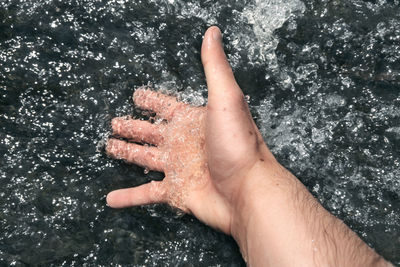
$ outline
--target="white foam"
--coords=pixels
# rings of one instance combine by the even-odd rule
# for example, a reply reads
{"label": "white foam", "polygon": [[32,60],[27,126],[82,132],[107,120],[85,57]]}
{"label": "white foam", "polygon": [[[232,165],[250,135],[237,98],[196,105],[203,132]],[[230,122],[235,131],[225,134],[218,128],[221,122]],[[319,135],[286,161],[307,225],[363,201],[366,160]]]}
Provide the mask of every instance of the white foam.
{"label": "white foam", "polygon": [[[248,52],[249,61],[254,64],[258,63],[263,64],[267,63],[270,66],[277,66],[275,50],[279,42],[278,38],[274,35],[274,31],[282,26],[290,17],[296,13],[302,13],[305,9],[303,2],[296,0],[270,0],[266,1],[262,0],[256,0],[254,4],[245,7],[242,16],[252,27],[254,34],[254,40],[248,40],[250,44],[246,47],[244,47]],[[249,38],[242,35],[241,38]]]}

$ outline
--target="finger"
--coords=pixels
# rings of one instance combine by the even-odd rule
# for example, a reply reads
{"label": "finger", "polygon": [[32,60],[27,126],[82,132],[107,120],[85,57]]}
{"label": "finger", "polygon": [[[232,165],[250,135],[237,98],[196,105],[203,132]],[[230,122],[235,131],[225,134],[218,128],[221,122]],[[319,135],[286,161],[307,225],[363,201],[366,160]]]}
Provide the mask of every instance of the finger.
{"label": "finger", "polygon": [[107,143],[106,150],[107,154],[114,158],[119,159],[123,159],[130,163],[133,163],[141,166],[146,167],[152,170],[163,171],[163,166],[164,166],[162,158],[163,155],[160,150],[155,147],[138,145],[138,144],[129,143],[115,138],[110,138]]}
{"label": "finger", "polygon": [[188,105],[181,102],[178,102],[176,98],[172,96],[168,96],[164,94],[158,92],[143,88],[138,88],[140,89],[135,90],[133,97],[135,105],[143,109],[150,110],[154,111],[159,116],[168,120],[171,120],[175,112],[183,108]]}
{"label": "finger", "polygon": [[231,68],[224,53],[221,33],[218,27],[212,25],[206,32],[202,43],[201,56],[207,82],[208,92],[208,106],[212,108],[221,107],[221,103],[224,103],[224,107],[228,109],[234,108],[238,106],[238,104],[242,105],[243,99],[243,94],[235,79]]}
{"label": "finger", "polygon": [[133,141],[143,143],[147,143],[157,145],[161,144],[163,140],[162,132],[166,129],[163,125],[157,125],[147,122],[148,121],[135,120],[124,117],[118,117],[113,119],[111,123],[112,127],[113,135],[128,139]]}
{"label": "finger", "polygon": [[117,190],[110,192],[107,196],[106,200],[108,205],[113,208],[121,208],[133,206],[144,205],[158,203],[166,202],[165,197],[165,191],[163,182],[153,181],[152,182],[135,187],[131,188]]}

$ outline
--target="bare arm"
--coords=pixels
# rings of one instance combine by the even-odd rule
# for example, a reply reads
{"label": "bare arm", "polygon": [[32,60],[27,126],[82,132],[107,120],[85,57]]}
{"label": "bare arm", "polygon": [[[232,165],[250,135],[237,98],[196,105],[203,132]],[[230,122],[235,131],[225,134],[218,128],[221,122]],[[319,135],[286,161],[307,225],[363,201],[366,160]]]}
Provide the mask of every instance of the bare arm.
{"label": "bare arm", "polygon": [[238,201],[237,219],[233,219],[232,234],[240,246],[243,256],[250,266],[392,266],[368,246],[340,220],[335,217],[325,210],[319,203],[295,177],[277,163],[272,166],[267,164],[260,164],[253,169]]}
{"label": "bare arm", "polygon": [[[236,82],[223,50],[220,30],[216,27],[211,27],[205,34],[202,47],[202,60],[205,71],[209,93],[207,107],[195,107],[177,102],[174,97],[163,95],[147,89],[136,90],[134,97],[135,104],[144,109],[152,110],[168,122],[156,125],[128,118],[115,118],[112,123],[114,137],[121,137],[136,142],[131,143],[114,138],[108,139],[107,152],[110,156],[153,169],[164,172],[165,176],[163,181],[146,184],[133,188],[116,190],[108,194],[107,201],[111,207],[120,208],[129,206],[156,203],[166,203],[192,214],[205,223],[225,233],[233,236],[239,245],[244,258],[250,266],[381,266],[390,265],[363,242],[360,238],[338,219],[333,216],[320,205],[297,179],[278,163],[264,142],[261,135],[252,118],[242,92]],[[142,146],[137,143],[148,143],[154,146]]]}

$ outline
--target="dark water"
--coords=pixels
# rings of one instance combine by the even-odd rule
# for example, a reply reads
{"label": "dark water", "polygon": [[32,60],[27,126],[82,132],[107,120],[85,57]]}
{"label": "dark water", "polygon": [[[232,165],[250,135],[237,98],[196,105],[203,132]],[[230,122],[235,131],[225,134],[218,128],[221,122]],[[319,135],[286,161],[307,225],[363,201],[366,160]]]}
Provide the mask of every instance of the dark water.
{"label": "dark water", "polygon": [[204,103],[206,88],[199,54],[202,36],[208,25],[217,24],[223,30],[227,53],[240,85],[250,97],[251,109],[266,139],[277,158],[305,183],[326,208],[342,219],[385,258],[400,266],[400,1],[308,1],[304,3],[298,0],[210,1],[157,0],[139,1],[71,1],[3,1],[0,7],[0,265],[57,265],[211,266],[244,266],[240,254],[233,240],[206,227],[190,216],[178,217],[175,212],[162,205],[115,210],[105,207],[105,194],[113,189],[137,185],[153,179],[161,179],[163,175],[156,173],[144,174],[143,169],[106,158],[98,145],[107,134],[111,117],[137,113],[131,105],[131,96],[135,87],[151,83],[157,88],[180,92],[183,99],[199,104]]}

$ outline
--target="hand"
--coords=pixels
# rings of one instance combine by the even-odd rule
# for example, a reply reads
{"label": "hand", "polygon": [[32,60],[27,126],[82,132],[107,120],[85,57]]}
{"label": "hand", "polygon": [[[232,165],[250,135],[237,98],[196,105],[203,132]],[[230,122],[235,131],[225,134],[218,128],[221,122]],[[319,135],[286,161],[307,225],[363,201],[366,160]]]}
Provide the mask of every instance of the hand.
{"label": "hand", "polygon": [[342,222],[329,213],[320,205],[300,182],[277,162],[265,144],[251,116],[241,90],[237,84],[223,51],[220,30],[216,27],[211,27],[206,32],[202,47],[202,58],[208,85],[208,105],[204,107],[194,107],[177,101],[174,97],[168,96],[145,89],[135,90],[134,101],[138,107],[154,111],[160,117],[166,120],[166,123],[152,124],[148,122],[123,118],[116,118],[112,121],[113,135],[144,144],[150,144],[155,146],[134,144],[113,138],[109,139],[106,149],[110,156],[166,173],[162,182],[153,182],[129,189],[116,190],[108,194],[107,199],[109,206],[117,208],[154,203],[166,203],[192,214],[202,221],[211,226],[233,236],[238,243],[245,261],[252,266],[392,266],[370,248]]}
{"label": "hand", "polygon": [[250,170],[259,162],[277,164],[272,155],[267,148],[252,118],[242,92],[235,80],[231,69],[223,51],[221,33],[217,27],[210,27],[205,35],[202,47],[202,57],[209,93],[207,107],[193,107],[187,104],[177,102],[175,98],[146,89],[137,89],[134,94],[134,104],[142,109],[155,111],[157,116],[167,121],[155,125],[145,121],[123,118],[114,118],[112,122],[113,135],[142,144],[150,144],[155,146],[141,145],[112,138],[108,140],[106,151],[112,157],[165,173],[165,178],[161,181],[156,181],[133,188],[116,190],[108,194],[107,201],[109,206],[117,208],[155,203],[167,203],[186,212],[191,213],[205,223],[226,233],[231,235],[231,223],[237,204],[237,198]]}

